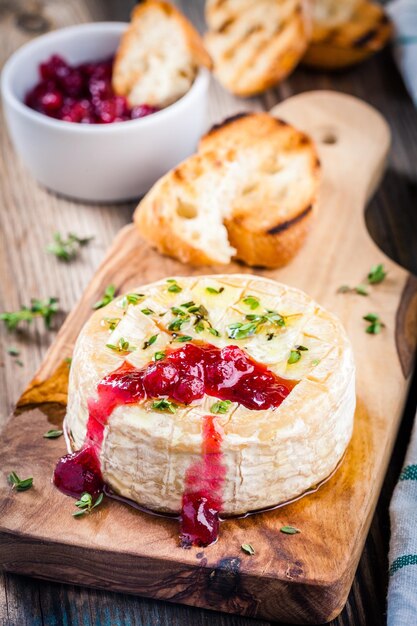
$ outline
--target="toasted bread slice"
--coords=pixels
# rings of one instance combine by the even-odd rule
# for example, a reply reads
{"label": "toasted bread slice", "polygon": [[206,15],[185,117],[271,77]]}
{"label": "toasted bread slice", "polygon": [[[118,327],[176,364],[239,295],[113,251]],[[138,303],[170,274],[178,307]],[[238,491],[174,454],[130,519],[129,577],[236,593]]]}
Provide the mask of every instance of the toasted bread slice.
{"label": "toasted bread slice", "polygon": [[115,60],[113,71],[113,87],[116,94],[126,96],[130,105],[147,104],[163,107],[177,100],[189,90],[200,65],[211,67],[211,60],[198,33],[191,24],[176,8],[163,0],[147,0],[133,9],[131,23],[122,38]]}
{"label": "toasted bread slice", "polygon": [[134,219],[143,236],[157,246],[159,251],[194,265],[228,264],[233,256],[250,265],[277,267],[284,265],[296,254],[304,241],[313,215],[319,176],[319,163],[313,143],[305,134],[266,113],[254,113],[236,116],[215,127],[201,140],[198,152],[160,179],[136,208]]}
{"label": "toasted bread slice", "polygon": [[304,64],[320,69],[335,70],[354,65],[361,62],[383,48],[392,36],[392,25],[382,7],[370,2],[361,2],[347,21],[330,28],[318,22],[314,23],[313,35],[310,45],[303,59]]}
{"label": "toasted bread slice", "polygon": [[324,29],[334,28],[350,20],[351,16],[358,7],[367,0],[314,0],[313,7],[313,13],[314,27],[320,27]]}
{"label": "toasted bread slice", "polygon": [[241,96],[249,96],[263,91],[284,79],[295,67],[306,50],[311,31],[312,21],[310,4],[304,0],[208,0],[206,4],[206,18],[209,30],[205,37],[205,43],[214,61],[214,72],[218,80],[230,91]]}

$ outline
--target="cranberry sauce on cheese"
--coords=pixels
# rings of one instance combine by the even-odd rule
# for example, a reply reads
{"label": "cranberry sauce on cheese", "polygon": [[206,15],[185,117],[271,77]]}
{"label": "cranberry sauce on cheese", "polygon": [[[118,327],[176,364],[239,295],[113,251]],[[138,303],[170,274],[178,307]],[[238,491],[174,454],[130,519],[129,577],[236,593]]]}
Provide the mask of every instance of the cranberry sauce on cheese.
{"label": "cranberry sauce on cheese", "polygon": [[54,475],[54,483],[63,492],[74,497],[79,497],[86,491],[96,498],[103,489],[104,483],[100,470],[99,455],[103,439],[104,429],[113,411],[117,406],[150,401],[150,408],[156,410],[160,409],[175,412],[179,404],[186,406],[208,395],[221,400],[212,404],[214,414],[203,417],[202,460],[189,468],[186,473],[181,518],[182,529],[181,540],[183,545],[208,545],[217,538],[222,497],[223,468],[221,458],[221,429],[216,423],[216,413],[225,413],[232,401],[252,410],[262,410],[278,407],[294,386],[294,381],[284,380],[250,357],[238,346],[229,345],[221,349],[207,342],[185,343],[182,347],[157,354],[157,360],[140,369],[125,362],[115,371],[104,377],[97,387],[97,398],[88,401],[89,412],[86,441],[80,451],[66,455],[58,462]]}

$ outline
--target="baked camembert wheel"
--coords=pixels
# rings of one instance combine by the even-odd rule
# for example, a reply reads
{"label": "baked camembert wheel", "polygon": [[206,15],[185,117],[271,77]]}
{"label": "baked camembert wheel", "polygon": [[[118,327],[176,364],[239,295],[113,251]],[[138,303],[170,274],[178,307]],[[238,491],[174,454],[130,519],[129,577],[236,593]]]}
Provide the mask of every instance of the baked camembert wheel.
{"label": "baked camembert wheel", "polygon": [[79,335],[72,361],[65,427],[74,452],[60,460],[53,476],[57,487],[75,497],[86,491],[96,497],[106,484],[111,491],[153,511],[180,514],[182,544],[208,545],[217,537],[219,518],[271,507],[295,498],[327,478],[337,466],[351,437],[355,404],[355,373],[351,347],[340,321],[299,290],[270,280],[249,275],[221,275],[173,278],[143,286],[117,299],[94,313]]}

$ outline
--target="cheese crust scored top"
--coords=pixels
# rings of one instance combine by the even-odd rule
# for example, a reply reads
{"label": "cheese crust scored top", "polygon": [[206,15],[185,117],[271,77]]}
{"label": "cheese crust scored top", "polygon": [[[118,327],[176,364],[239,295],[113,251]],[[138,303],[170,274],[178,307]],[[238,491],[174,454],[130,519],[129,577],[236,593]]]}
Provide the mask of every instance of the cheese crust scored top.
{"label": "cheese crust scored top", "polygon": [[[205,395],[187,405],[147,398],[139,402],[116,406],[107,421],[98,454],[103,479],[113,491],[149,509],[161,512],[180,513],[185,489],[191,489],[190,468],[201,468],[202,447],[206,454],[204,468],[209,466],[211,455],[217,463],[216,486],[221,514],[227,516],[270,507],[299,496],[328,477],[340,461],[351,437],[355,404],[355,371],[351,347],[340,321],[299,290],[270,280],[249,275],[217,275],[198,277],[178,277],[146,285],[96,311],[84,327],[76,343],[71,369],[65,428],[73,449],[79,450],[85,441],[90,408],[96,400],[99,381],[121,367],[144,368],[163,359],[168,351],[209,344],[224,351],[229,346],[238,346],[241,351],[288,384],[290,390],[279,406],[265,410],[250,409],[237,401],[219,403],[219,396]],[[206,446],[208,418],[215,447]],[[265,386],[254,391],[250,401],[268,391]]]}

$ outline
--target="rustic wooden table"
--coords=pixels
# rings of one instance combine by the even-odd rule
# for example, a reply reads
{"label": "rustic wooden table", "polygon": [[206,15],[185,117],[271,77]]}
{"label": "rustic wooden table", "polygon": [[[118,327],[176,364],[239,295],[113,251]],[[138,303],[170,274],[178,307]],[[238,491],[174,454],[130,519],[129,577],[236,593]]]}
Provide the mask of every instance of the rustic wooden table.
{"label": "rustic wooden table", "polygon": [[[68,312],[80,296],[117,231],[130,221],[134,203],[100,206],[75,203],[49,193],[35,182],[16,158],[2,123],[1,128],[0,197],[0,310],[14,310],[34,297],[58,296],[63,311]],[[211,88],[208,124],[241,110],[266,110],[288,96],[306,90],[326,88],[349,93],[364,99],[381,111],[391,126],[393,142],[387,173],[381,186],[368,208],[366,218],[370,234],[386,253],[417,275],[417,171],[417,115],[392,60],[391,53],[387,51],[357,68],[335,75],[330,75],[299,69],[285,83],[255,99],[239,100],[229,95],[213,82]],[[230,626],[266,625],[266,622],[217,613],[130,596],[37,581],[33,579],[6,574],[0,580],[0,623],[8,626],[39,625],[159,625],[208,624]],[[365,548],[346,607],[334,625],[376,625],[384,623],[387,576],[387,556],[389,532],[388,505],[402,462],[415,411],[417,391],[409,399],[394,452]],[[130,0],[57,0],[8,2],[0,0],[0,52],[2,62],[18,47],[36,34],[39,27],[55,28],[85,21],[108,20],[127,20],[134,2]],[[35,324],[26,331],[12,334],[0,327],[0,395],[2,399],[0,425],[5,421],[19,395],[34,373],[54,336],[54,331],[45,332],[41,325]],[[66,233],[71,230],[82,236],[94,235],[95,239],[73,263],[65,264],[46,254],[45,247],[57,230]],[[204,28],[202,0],[177,2],[199,28]],[[6,354],[11,345],[21,351],[18,359]]]}

